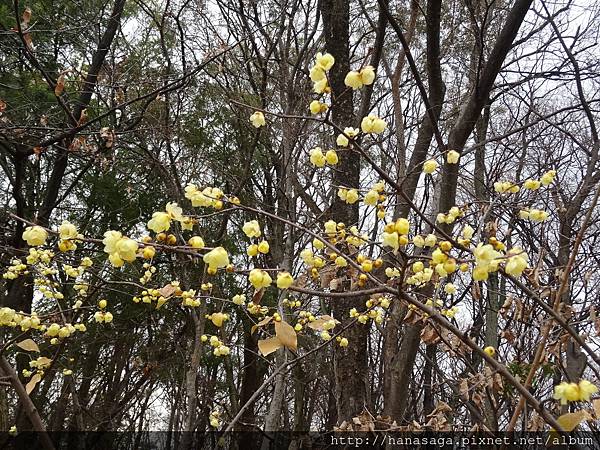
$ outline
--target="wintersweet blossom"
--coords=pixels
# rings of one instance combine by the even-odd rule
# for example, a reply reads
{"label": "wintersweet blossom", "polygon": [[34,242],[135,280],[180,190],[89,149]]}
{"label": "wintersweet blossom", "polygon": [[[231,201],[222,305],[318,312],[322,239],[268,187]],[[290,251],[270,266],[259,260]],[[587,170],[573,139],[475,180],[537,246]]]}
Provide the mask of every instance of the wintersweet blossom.
{"label": "wintersweet blossom", "polygon": [[214,249],[207,253],[203,257],[203,261],[208,264],[210,269],[215,272],[219,268],[226,267],[230,263],[227,251],[221,246]]}
{"label": "wintersweet blossom", "polygon": [[148,229],[158,233],[169,230],[170,226],[171,217],[169,213],[165,212],[154,212],[151,220],[147,224]]}
{"label": "wintersweet blossom", "polygon": [[364,133],[368,133],[379,134],[383,132],[387,126],[386,122],[381,119],[376,115],[370,114],[362,119],[361,124],[361,129]]}
{"label": "wintersweet blossom", "polygon": [[255,128],[259,128],[266,125],[266,121],[263,113],[259,111],[256,111],[251,115],[249,119],[252,124]]}
{"label": "wintersweet blossom", "polygon": [[35,225],[36,226],[28,226],[22,234],[22,238],[26,241],[29,246],[40,246],[44,244],[48,236],[48,234],[45,229],[39,226]]}
{"label": "wintersweet blossom", "polygon": [[261,233],[260,226],[257,220],[252,220],[243,224],[242,230],[246,235],[246,236],[250,238],[259,237],[261,236]]}
{"label": "wintersweet blossom", "polygon": [[68,221],[64,220],[62,223],[59,227],[59,235],[60,239],[65,240],[70,239],[74,239],[78,237],[78,232],[76,226]]}
{"label": "wintersweet blossom", "polygon": [[423,172],[427,174],[432,174],[438,168],[438,164],[436,160],[432,159],[428,160],[423,163]]}
{"label": "wintersweet blossom", "polygon": [[447,154],[446,159],[449,165],[450,164],[454,164],[458,163],[460,156],[460,155],[457,151],[453,150],[449,150]]}
{"label": "wintersweet blossom", "polygon": [[258,290],[262,288],[265,288],[271,285],[272,279],[269,274],[265,271],[261,269],[254,269],[250,271],[248,278],[250,282],[254,287],[254,288]]}
{"label": "wintersweet blossom", "polygon": [[278,289],[287,289],[293,284],[294,280],[292,276],[289,272],[281,272],[277,274],[277,281],[276,281]]}

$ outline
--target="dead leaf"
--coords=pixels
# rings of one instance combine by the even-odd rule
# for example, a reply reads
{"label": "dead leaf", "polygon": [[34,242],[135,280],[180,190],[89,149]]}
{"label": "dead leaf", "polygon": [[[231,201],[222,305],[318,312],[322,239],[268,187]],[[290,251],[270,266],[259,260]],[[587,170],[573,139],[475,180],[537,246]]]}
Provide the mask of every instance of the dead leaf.
{"label": "dead leaf", "polygon": [[596,417],[596,418],[600,419],[600,399],[596,399],[592,401],[593,406]]}
{"label": "dead leaf", "polygon": [[61,95],[64,90],[65,82],[65,74],[61,73],[58,78],[56,84],[54,91],[54,92],[57,97]]}
{"label": "dead leaf", "polygon": [[26,385],[26,391],[28,395],[32,392],[37,384],[42,379],[40,375],[39,374],[35,374]]}
{"label": "dead leaf", "polygon": [[[564,414],[557,418],[558,423],[564,431],[569,432],[576,428],[583,420],[592,420],[591,415],[587,411],[583,410],[578,411]],[[555,433],[554,429],[552,433]]]}
{"label": "dead leaf", "polygon": [[258,328],[268,324],[269,323],[273,320],[273,317],[272,316],[268,316],[264,318],[256,324],[252,326],[251,330],[251,334],[253,334],[256,330]]}
{"label": "dead leaf", "polygon": [[283,345],[276,336],[268,339],[260,340],[258,342],[258,347],[260,352],[264,357],[274,352],[283,346]]}
{"label": "dead leaf", "polygon": [[255,291],[254,296],[253,294],[252,302],[257,305],[259,305],[262,298],[265,292],[263,288],[260,289]]}
{"label": "dead leaf", "polygon": [[162,296],[166,298],[167,298],[173,295],[176,291],[176,287],[171,284],[166,284],[168,285],[163,286],[159,291]]}
{"label": "dead leaf", "polygon": [[319,271],[320,278],[321,284],[321,288],[326,288],[330,286],[330,282],[335,278],[335,275],[337,271],[337,267],[334,265],[325,268]]}
{"label": "dead leaf", "polygon": [[22,15],[22,20],[21,27],[23,28],[27,28],[31,19],[32,13],[32,11],[30,7],[26,7]]}
{"label": "dead leaf", "polygon": [[309,322],[307,326],[315,330],[319,331],[323,331],[324,324],[329,321],[334,320],[336,324],[336,325],[340,323],[339,321],[328,315],[322,315],[317,319],[311,322]]}
{"label": "dead leaf", "polygon": [[284,321],[275,322],[275,328],[276,336],[282,344],[287,348],[293,350],[297,350],[297,335],[295,330],[291,325]]}
{"label": "dead leaf", "polygon": [[31,339],[26,339],[14,345],[16,345],[25,351],[34,352],[40,352],[38,345]]}

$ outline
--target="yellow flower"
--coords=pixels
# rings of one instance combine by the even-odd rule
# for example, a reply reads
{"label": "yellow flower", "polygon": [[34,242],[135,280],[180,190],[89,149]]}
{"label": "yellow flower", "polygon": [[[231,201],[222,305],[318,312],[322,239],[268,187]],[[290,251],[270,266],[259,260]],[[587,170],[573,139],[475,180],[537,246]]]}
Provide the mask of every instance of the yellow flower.
{"label": "yellow flower", "polygon": [[266,122],[263,112],[257,111],[251,115],[249,119],[252,124],[255,128],[259,128],[263,126],[265,126]]}
{"label": "yellow flower", "polygon": [[68,221],[64,220],[66,221],[63,221],[59,228],[59,231],[60,239],[64,240],[77,238],[78,232],[76,226]]}
{"label": "yellow flower", "polygon": [[335,150],[328,150],[325,155],[326,160],[329,165],[336,165],[339,161],[338,155],[337,154]]}
{"label": "yellow flower", "polygon": [[208,264],[211,269],[215,270],[219,268],[226,267],[229,263],[229,259],[227,251],[223,247],[219,246],[212,250],[203,256],[204,263]]}
{"label": "yellow flower", "polygon": [[345,135],[341,134],[339,134],[336,139],[336,144],[341,147],[346,147],[349,145],[349,141],[347,137]]}
{"label": "yellow flower", "polygon": [[416,247],[421,248],[425,246],[425,242],[423,237],[421,235],[417,235],[413,237],[413,243],[415,246]]}
{"label": "yellow flower", "polygon": [[384,232],[382,235],[382,245],[385,246],[393,248],[395,252],[399,249],[398,234],[395,230],[394,232],[390,233]]}
{"label": "yellow flower", "polygon": [[193,248],[204,248],[205,244],[203,240],[200,236],[192,236],[188,241],[188,245],[192,247]]}
{"label": "yellow flower", "polygon": [[465,225],[465,226],[462,231],[462,236],[466,239],[470,239],[473,237],[474,233],[475,230],[469,225]]}
{"label": "yellow flower", "polygon": [[317,94],[322,94],[328,90],[328,85],[327,78],[324,78],[314,83],[313,87],[313,91]]}
{"label": "yellow flower", "polygon": [[488,346],[483,349],[483,351],[489,356],[493,358],[496,352],[495,348],[491,346]]}
{"label": "yellow flower", "polygon": [[251,257],[255,257],[258,253],[258,245],[254,244],[251,244],[247,249],[247,255]]}
{"label": "yellow flower", "polygon": [[332,67],[334,65],[335,61],[334,57],[331,54],[327,53],[323,54],[319,52],[318,52],[315,59],[316,65],[321,68],[325,71],[329,71]]}
{"label": "yellow flower", "polygon": [[155,255],[156,251],[154,247],[150,246],[146,246],[143,250],[142,255],[144,259],[152,259]]}
{"label": "yellow flower", "polygon": [[116,244],[116,250],[119,255],[119,257],[125,261],[131,262],[135,260],[138,248],[139,247],[137,242],[133,240],[126,237],[122,237]]}
{"label": "yellow flower", "polygon": [[427,174],[432,174],[437,169],[438,165],[437,161],[433,160],[435,159],[431,159],[426,161],[425,161],[423,165],[423,172]]}
{"label": "yellow flower", "polygon": [[554,387],[554,393],[553,398],[560,401],[561,404],[564,405],[571,401],[579,401],[580,399],[581,392],[578,384],[572,383],[563,382]]}
{"label": "yellow flower", "polygon": [[347,347],[349,343],[347,338],[343,337],[345,338],[341,338],[339,342],[340,347]]}
{"label": "yellow flower", "polygon": [[287,289],[293,284],[294,280],[290,273],[286,272],[281,272],[277,274],[277,287],[280,289]]}
{"label": "yellow flower", "polygon": [[370,133],[379,134],[383,132],[387,126],[386,122],[381,119],[376,115],[370,114],[362,119],[361,124],[361,128],[364,133]]}
{"label": "yellow flower", "polygon": [[453,150],[449,150],[451,151],[448,151],[446,159],[448,164],[454,164],[458,163],[460,156],[460,155],[457,151]]}
{"label": "yellow flower", "polygon": [[487,269],[490,265],[493,260],[502,255],[499,252],[495,251],[492,245],[488,244],[484,244],[480,243],[473,251],[473,256],[474,254],[476,260],[476,264]]}
{"label": "yellow flower", "polygon": [[375,76],[375,69],[370,65],[368,65],[361,69],[360,73],[360,77],[363,85],[370,85],[374,82]]}
{"label": "yellow flower", "polygon": [[272,278],[270,277],[268,273],[263,270],[257,269],[251,270],[248,278],[250,282],[256,290],[270,286],[272,282]]}
{"label": "yellow flower", "polygon": [[170,226],[171,217],[169,213],[163,212],[154,212],[152,218],[147,224],[148,229],[158,233],[169,230]]}
{"label": "yellow flower", "polygon": [[337,226],[336,222],[332,220],[329,220],[324,223],[324,227],[325,231],[330,237],[335,235],[337,231]]}
{"label": "yellow flower", "polygon": [[257,220],[251,220],[251,221],[244,223],[244,224],[242,228],[243,232],[250,238],[256,237],[260,237],[261,233],[260,226]]}
{"label": "yellow flower", "polygon": [[549,216],[548,212],[541,210],[535,209],[531,209],[529,212],[529,218],[534,221],[537,222],[542,222],[546,220]]}
{"label": "yellow flower", "polygon": [[429,234],[425,237],[424,242],[424,246],[431,247],[432,247],[436,244],[437,240],[436,236],[433,234]]}
{"label": "yellow flower", "polygon": [[410,229],[410,223],[406,218],[402,217],[398,219],[394,225],[394,229],[399,233],[397,234],[407,234]]}
{"label": "yellow flower", "polygon": [[321,81],[326,78],[326,76],[325,72],[321,66],[315,65],[310,70],[309,75],[311,80],[316,83],[317,82]]}
{"label": "yellow flower", "polygon": [[355,201],[358,201],[359,197],[358,193],[356,189],[351,189],[347,192],[345,201],[349,204],[353,204],[357,202]]}
{"label": "yellow flower", "polygon": [[179,221],[181,221],[185,219],[183,216],[183,211],[181,207],[179,207],[177,203],[173,202],[168,202],[165,209],[166,211],[172,219]]}
{"label": "yellow flower", "polygon": [[311,113],[315,115],[327,111],[328,107],[326,104],[322,103],[317,100],[314,100],[310,103],[309,108]]}
{"label": "yellow flower", "polygon": [[551,170],[542,175],[540,179],[542,185],[547,186],[553,182],[555,175],[556,177],[556,172],[555,170]]}
{"label": "yellow flower", "polygon": [[364,84],[361,76],[359,72],[355,71],[349,71],[345,77],[344,81],[345,85],[352,88],[353,90],[360,89],[363,85]]}
{"label": "yellow flower", "polygon": [[519,213],[519,217],[522,219],[529,219],[530,215],[530,211],[528,210],[520,210]]}
{"label": "yellow flower", "polygon": [[519,277],[528,266],[528,255],[524,253],[522,249],[515,247],[509,251],[508,255],[513,255],[508,258],[505,267],[505,272],[513,276]]}
{"label": "yellow flower", "polygon": [[377,204],[379,197],[379,193],[372,189],[367,192],[367,193],[364,198],[364,203],[367,205],[374,206]]}
{"label": "yellow flower", "polygon": [[228,319],[228,315],[220,312],[216,313],[213,313],[208,317],[211,322],[217,327],[222,327],[224,321]]}
{"label": "yellow flower", "polygon": [[582,401],[588,401],[590,400],[590,396],[595,393],[598,392],[598,388],[587,380],[581,380],[578,385],[579,391],[579,399]]}
{"label": "yellow flower", "polygon": [[267,254],[269,251],[269,244],[265,239],[258,244],[257,249],[260,253],[265,254]]}
{"label": "yellow flower", "polygon": [[483,281],[487,280],[489,275],[486,267],[484,267],[477,265],[473,270],[472,276],[475,281]]}
{"label": "yellow flower", "polygon": [[533,190],[538,190],[541,184],[540,181],[531,179],[529,179],[524,182],[523,187],[526,189]]}
{"label": "yellow flower", "polygon": [[346,267],[348,264],[345,258],[341,256],[336,257],[336,258],[334,262],[336,266],[341,267]]}
{"label": "yellow flower", "polygon": [[453,283],[447,283],[444,287],[444,289],[445,293],[450,294],[454,294],[458,291]]}
{"label": "yellow flower", "polygon": [[326,159],[320,147],[314,147],[310,152],[310,162],[317,167],[324,167],[326,163]]}
{"label": "yellow flower", "polygon": [[48,236],[48,235],[45,229],[39,226],[35,225],[36,226],[28,226],[23,233],[22,238],[26,241],[29,246],[40,246],[44,244]]}

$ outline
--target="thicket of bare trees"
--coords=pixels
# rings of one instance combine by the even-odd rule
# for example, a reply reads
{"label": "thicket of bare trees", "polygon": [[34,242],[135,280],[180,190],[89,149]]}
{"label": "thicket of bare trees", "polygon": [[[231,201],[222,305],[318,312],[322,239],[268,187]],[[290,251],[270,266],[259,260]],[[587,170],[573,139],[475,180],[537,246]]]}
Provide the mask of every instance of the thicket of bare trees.
{"label": "thicket of bare trees", "polygon": [[[147,429],[179,431],[230,430],[522,430],[565,429],[565,413],[584,428],[596,428],[593,385],[600,383],[596,305],[599,293],[598,202],[600,187],[598,5],[592,2],[392,0],[149,2],[139,0],[71,3],[16,0],[0,7],[0,139],[1,263],[4,276],[0,284],[0,429],[7,431],[131,431],[132,443]],[[195,436],[175,433],[167,441],[171,448],[192,448]],[[385,129],[370,128],[363,119],[369,115]]]}

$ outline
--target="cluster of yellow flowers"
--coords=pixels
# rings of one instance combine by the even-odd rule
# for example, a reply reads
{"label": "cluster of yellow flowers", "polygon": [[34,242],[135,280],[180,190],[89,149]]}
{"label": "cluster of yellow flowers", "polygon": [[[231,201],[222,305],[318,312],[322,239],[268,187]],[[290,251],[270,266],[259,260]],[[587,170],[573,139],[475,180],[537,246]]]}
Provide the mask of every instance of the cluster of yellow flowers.
{"label": "cluster of yellow flowers", "polygon": [[521,219],[528,220],[526,219],[536,222],[542,222],[548,219],[549,213],[546,211],[533,208],[534,209],[524,209],[519,211],[519,216]]}
{"label": "cluster of yellow flowers", "polygon": [[75,225],[65,220],[59,227],[59,235],[60,241],[58,245],[59,250],[63,252],[69,251],[73,251],[77,249],[76,241],[82,239],[83,237],[78,231]]}
{"label": "cluster of yellow flowers", "polygon": [[499,193],[501,194],[506,193],[516,193],[520,191],[520,187],[516,184],[512,183],[514,182],[507,181],[501,182],[499,181],[494,183],[494,190]]}
{"label": "cluster of yellow flowers", "polygon": [[200,341],[204,343],[208,341],[213,348],[213,354],[216,356],[227,356],[230,354],[230,350],[218,337],[213,335],[209,337],[206,335],[202,335]]}
{"label": "cluster of yellow flowers", "polygon": [[439,223],[451,224],[455,222],[459,218],[464,216],[464,212],[456,206],[451,208],[447,214],[442,213],[438,213],[436,220]]}
{"label": "cluster of yellow flowers", "polygon": [[[223,208],[223,203],[222,199],[224,195],[220,189],[215,187],[206,187],[201,192],[195,184],[188,184],[185,188],[185,197],[191,201],[193,207],[212,207],[218,210]],[[231,203],[235,203],[235,199],[230,199]]]}
{"label": "cluster of yellow flowers", "polygon": [[[151,304],[154,300],[157,303],[156,308],[157,310],[167,302],[167,298],[162,294],[160,290],[156,289],[148,289],[141,292],[140,296],[135,296],[131,299],[135,303],[144,302],[142,303]],[[185,304],[186,307],[191,305]],[[186,300],[184,297],[184,304]],[[179,293],[183,295],[183,292]],[[195,291],[192,295],[195,295]]]}
{"label": "cluster of yellow flowers", "polygon": [[373,114],[369,114],[369,115],[363,118],[361,122],[361,130],[365,133],[379,134],[383,132],[387,126],[386,122],[377,116]]}
{"label": "cluster of yellow flowers", "polygon": [[315,115],[325,112],[328,110],[328,105],[319,101],[320,100],[314,100],[310,103],[309,108],[311,113]]}
{"label": "cluster of yellow flowers", "polygon": [[359,198],[359,195],[357,189],[348,189],[344,187],[340,187],[342,188],[339,188],[337,194],[339,198],[349,204],[353,204],[357,202]]}
{"label": "cluster of yellow flowers", "polygon": [[209,421],[210,425],[214,428],[218,428],[221,424],[220,413],[218,410],[213,410],[209,415]]}
{"label": "cluster of yellow flowers", "polygon": [[340,147],[347,147],[349,144],[349,138],[351,139],[355,137],[361,132],[357,129],[352,127],[346,127],[343,134],[339,134],[336,139],[336,144]]}
{"label": "cluster of yellow flowers", "polygon": [[598,388],[587,380],[580,380],[580,383],[573,383],[563,382],[556,386],[555,385],[553,398],[557,400],[563,405],[573,401],[589,401],[592,394],[598,392]]}
{"label": "cluster of yellow flowers", "polygon": [[132,262],[136,259],[137,253],[139,247],[138,243],[134,240],[124,236],[119,231],[109,230],[104,235],[103,243],[105,246],[103,251],[109,255],[109,260],[114,267],[119,267],[123,266],[125,261]]}
{"label": "cluster of yellow flowers", "polygon": [[339,161],[338,155],[335,150],[328,150],[325,154],[320,146],[314,148],[309,151],[310,157],[310,162],[315,166],[320,168],[325,166],[325,164],[336,165]]}
{"label": "cluster of yellow flowers", "polygon": [[260,290],[260,289],[269,287],[272,283],[272,279],[269,274],[265,271],[261,269],[256,268],[251,270],[248,276],[248,280],[256,290]]}
{"label": "cluster of yellow flowers", "polygon": [[316,56],[315,61],[315,65],[310,68],[309,75],[314,84],[313,89],[315,93],[320,94],[330,92],[330,88],[328,84],[327,73],[333,66],[335,62],[334,57],[328,53],[323,54],[319,52]]}
{"label": "cluster of yellow flowers", "polygon": [[354,90],[360,89],[364,86],[373,84],[375,77],[375,70],[372,66],[368,65],[357,71],[352,71],[348,72],[345,78],[344,82],[346,86],[350,87]]}
{"label": "cluster of yellow flowers", "polygon": [[[170,202],[166,204],[165,211],[154,212],[151,220],[147,224],[148,228],[156,233],[160,233],[169,230],[171,225],[172,220],[178,221],[181,225],[183,230],[191,230],[193,226],[193,220],[190,218],[183,215],[182,208],[177,205],[177,203]],[[201,192],[200,195],[204,195]],[[187,187],[186,192],[187,194]]]}
{"label": "cluster of yellow flowers", "polygon": [[409,241],[407,236],[410,228],[410,222],[405,218],[400,218],[393,222],[387,223],[382,234],[382,245],[385,247],[391,247],[395,254],[401,246],[407,245]]}

